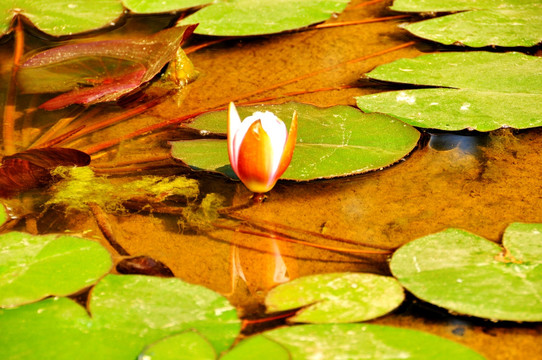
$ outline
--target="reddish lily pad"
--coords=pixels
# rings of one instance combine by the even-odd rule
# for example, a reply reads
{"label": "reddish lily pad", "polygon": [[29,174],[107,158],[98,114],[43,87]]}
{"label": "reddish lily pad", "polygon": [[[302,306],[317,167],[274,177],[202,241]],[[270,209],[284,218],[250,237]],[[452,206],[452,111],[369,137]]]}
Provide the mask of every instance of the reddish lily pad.
{"label": "reddish lily pad", "polygon": [[66,148],[42,148],[40,149],[33,149],[7,156],[2,159],[2,164],[0,167],[0,196],[5,198],[13,196],[20,192],[25,191],[48,184],[52,181],[51,170],[59,166],[87,166],[90,162],[90,156],[85,153],[78,150]]}
{"label": "reddish lily pad", "polygon": [[65,45],[41,52],[32,56],[23,63],[17,75],[17,80],[22,93],[37,93],[68,92],[45,103],[41,107],[47,110],[52,110],[64,107],[74,103],[85,104],[116,100],[120,97],[136,89],[142,84],[152,79],[163,67],[167,63],[175,58],[182,42],[192,33],[196,25],[167,29],[150,36],[132,39],[105,40]]}

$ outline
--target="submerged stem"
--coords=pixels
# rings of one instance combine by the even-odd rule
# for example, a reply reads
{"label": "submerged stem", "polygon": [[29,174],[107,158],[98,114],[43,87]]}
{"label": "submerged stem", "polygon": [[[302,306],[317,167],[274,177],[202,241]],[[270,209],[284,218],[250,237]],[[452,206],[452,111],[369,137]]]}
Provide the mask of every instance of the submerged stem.
{"label": "submerged stem", "polygon": [[24,32],[22,26],[22,22],[19,16],[17,16],[15,22],[15,43],[13,61],[4,110],[3,123],[3,133],[4,155],[10,155],[15,153],[16,151],[14,140],[15,120],[16,98],[16,75],[19,69],[22,56],[24,52]]}

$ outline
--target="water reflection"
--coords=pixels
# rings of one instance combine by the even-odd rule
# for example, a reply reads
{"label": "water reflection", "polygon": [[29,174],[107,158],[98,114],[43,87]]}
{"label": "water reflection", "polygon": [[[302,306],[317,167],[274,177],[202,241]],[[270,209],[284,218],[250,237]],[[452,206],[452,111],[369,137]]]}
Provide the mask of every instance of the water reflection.
{"label": "water reflection", "polygon": [[448,151],[456,148],[467,154],[477,156],[481,155],[481,148],[487,146],[489,142],[489,137],[488,133],[472,132],[446,133],[442,132],[431,132],[430,134],[429,147],[438,151]]}

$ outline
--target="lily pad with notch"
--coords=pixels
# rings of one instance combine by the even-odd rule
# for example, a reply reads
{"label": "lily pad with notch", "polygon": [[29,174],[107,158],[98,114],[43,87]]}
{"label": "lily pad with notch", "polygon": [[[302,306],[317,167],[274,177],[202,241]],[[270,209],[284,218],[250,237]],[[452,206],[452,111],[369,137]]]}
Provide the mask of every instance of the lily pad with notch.
{"label": "lily pad with notch", "polygon": [[402,286],[392,277],[366,273],[330,273],[305,276],[287,283],[281,284],[269,291],[265,299],[265,304],[268,312],[275,312],[301,308],[294,316],[287,320],[291,322],[314,323],[329,323],[356,322],[368,320],[384,315],[399,306],[404,301],[404,294]]}
{"label": "lily pad with notch", "polygon": [[0,328],[10,330],[0,333],[0,343],[2,347],[2,354],[7,358],[85,359],[135,359],[146,346],[166,337],[194,329],[205,338],[218,354],[230,347],[240,331],[240,323],[235,308],[222,296],[201,286],[189,284],[174,278],[163,278],[135,275],[107,275],[91,291],[87,310],[68,298],[49,298],[45,300],[13,309],[0,309]]}
{"label": "lily pad with notch", "polygon": [[113,25],[122,16],[124,9],[119,0],[96,0],[92,1],[84,0],[8,0],[0,2],[0,37],[9,32],[13,18],[21,15],[27,19],[40,30],[50,35],[55,36],[71,35],[77,33],[85,32]]}
{"label": "lily pad with notch", "polygon": [[427,86],[435,86],[444,88],[416,89],[385,92],[357,97],[356,101],[359,108],[368,113],[377,112],[384,113],[417,127],[450,130],[468,129],[488,132],[505,126],[520,129],[542,126],[542,118],[537,106],[542,100],[542,58],[518,53],[462,52],[425,54],[414,59],[401,59],[378,67],[366,75],[368,78],[381,81]]}
{"label": "lily pad with notch", "polygon": [[194,24],[199,24],[196,33],[204,35],[221,36],[244,36],[270,34],[301,28],[327,20],[335,13],[343,12],[350,0],[305,0],[301,1],[281,0],[231,0],[229,1],[215,1],[210,5],[183,19],[178,23],[183,25]]}
{"label": "lily pad with notch", "polygon": [[106,249],[97,242],[73,236],[61,235],[34,235],[18,232],[11,232],[0,235],[0,307],[14,307],[36,301],[51,295],[60,296],[70,295],[94,284],[112,268],[111,256]]}
{"label": "lily pad with notch", "polygon": [[461,12],[422,21],[404,26],[406,30],[419,37],[448,45],[452,44],[465,45],[473,47],[495,46],[512,47],[523,46],[527,47],[534,46],[542,41],[542,4],[536,0],[475,0],[471,1],[457,0],[432,1],[395,0],[391,9],[396,11],[432,13],[439,12],[461,11]]}
{"label": "lily pad with notch", "polygon": [[393,327],[364,324],[311,324],[278,328],[243,340],[232,350],[223,356],[220,360],[285,359],[297,360],[310,359],[347,359],[351,360],[372,359],[414,359],[418,360],[443,359],[482,360],[483,356],[460,344],[426,333],[418,331]]}
{"label": "lily pad with notch", "polygon": [[[271,111],[289,126],[294,111],[298,112],[298,131],[297,142],[291,163],[282,178],[294,180],[308,180],[358,174],[386,167],[395,163],[410,153],[417,144],[420,134],[416,129],[393,118],[379,114],[365,114],[354,108],[347,106],[337,106],[322,108],[307,104],[292,102],[278,105],[263,105],[244,107],[239,107],[238,111],[242,119],[257,111]],[[219,172],[236,179],[229,163],[226,139],[203,139],[196,140],[171,142],[173,157],[183,161],[194,169]],[[205,114],[194,119],[189,127],[204,133],[225,134],[227,130],[227,111],[218,111]]]}
{"label": "lily pad with notch", "polygon": [[401,284],[418,298],[456,313],[497,320],[522,321],[542,321],[542,224],[513,223],[506,230],[503,236],[503,248],[497,244],[466,231],[453,228],[417,239],[405,245],[396,251],[391,260],[391,271]]}

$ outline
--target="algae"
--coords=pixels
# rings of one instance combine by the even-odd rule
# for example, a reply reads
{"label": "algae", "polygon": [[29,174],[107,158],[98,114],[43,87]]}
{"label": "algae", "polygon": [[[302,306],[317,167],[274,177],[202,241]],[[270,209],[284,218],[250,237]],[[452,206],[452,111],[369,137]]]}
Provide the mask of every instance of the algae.
{"label": "algae", "polygon": [[156,201],[160,201],[174,195],[181,196],[187,199],[195,200],[199,194],[199,186],[198,181],[184,177],[169,177],[145,176],[140,179],[120,185],[115,185],[106,177],[95,175],[90,167],[65,167],[61,166],[52,170],[51,174],[61,180],[52,187],[52,198],[45,203],[46,207],[57,205],[65,206],[67,211],[74,210],[84,211],[89,209],[89,203],[96,204],[107,212],[121,212],[126,211],[122,204],[130,199],[144,197],[150,197]]}

